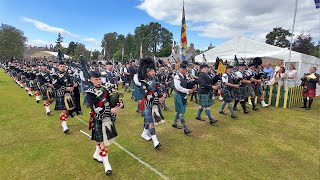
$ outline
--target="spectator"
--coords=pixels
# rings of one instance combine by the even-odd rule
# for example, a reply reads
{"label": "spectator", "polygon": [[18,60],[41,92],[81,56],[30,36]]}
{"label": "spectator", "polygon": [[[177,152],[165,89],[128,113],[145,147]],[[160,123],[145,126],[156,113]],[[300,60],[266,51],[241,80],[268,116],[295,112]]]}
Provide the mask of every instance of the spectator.
{"label": "spectator", "polygon": [[275,72],[279,71],[282,66],[283,68],[283,62],[282,61],[278,61],[277,66],[275,68]]}
{"label": "spectator", "polygon": [[264,73],[268,73],[268,77],[270,81],[272,79],[274,74],[273,69],[274,68],[272,68],[270,63],[267,63],[264,69],[263,68]]}
{"label": "spectator", "polygon": [[275,73],[272,80],[269,82],[273,85],[277,85],[281,86],[284,85],[284,81],[286,78],[285,69],[284,67],[280,67],[279,71],[275,72]]}
{"label": "spectator", "polygon": [[296,84],[296,80],[297,72],[295,66],[291,64],[290,66],[289,64],[289,71],[287,73],[287,86],[290,87],[294,87]]}

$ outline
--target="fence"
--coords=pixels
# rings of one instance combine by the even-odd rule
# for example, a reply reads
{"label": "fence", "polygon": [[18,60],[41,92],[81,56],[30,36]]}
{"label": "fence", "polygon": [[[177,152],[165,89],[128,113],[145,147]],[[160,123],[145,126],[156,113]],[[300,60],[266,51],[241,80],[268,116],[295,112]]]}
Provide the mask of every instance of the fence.
{"label": "fence", "polygon": [[265,88],[265,102],[269,104],[270,105],[277,107],[290,108],[302,103],[302,91],[303,87],[301,86],[290,87],[290,88],[286,86],[287,87],[281,86],[272,86],[267,85]]}

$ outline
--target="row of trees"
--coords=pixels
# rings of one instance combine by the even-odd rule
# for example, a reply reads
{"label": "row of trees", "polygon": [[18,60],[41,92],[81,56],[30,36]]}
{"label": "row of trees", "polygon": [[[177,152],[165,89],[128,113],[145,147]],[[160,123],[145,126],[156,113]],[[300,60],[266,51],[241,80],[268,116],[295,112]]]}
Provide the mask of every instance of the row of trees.
{"label": "row of trees", "polygon": [[[302,32],[298,35],[294,41],[292,46],[292,50],[295,51],[306,54],[314,56],[319,57],[320,53],[320,42],[319,40],[317,47],[310,34],[310,30],[306,33]],[[272,29],[274,30],[272,31],[266,35],[266,43],[269,44],[280,47],[284,48],[288,48],[290,47],[290,43],[289,39],[293,34],[288,30],[281,27],[277,27]]]}
{"label": "row of trees", "polygon": [[173,40],[173,35],[170,31],[165,28],[161,26],[161,24],[154,22],[152,22],[147,25],[143,24],[135,28],[134,34],[129,33],[126,36],[122,34],[118,34],[115,32],[105,33],[101,43],[102,50],[102,54],[105,54],[105,59],[111,59],[120,60],[122,55],[122,50],[124,54],[124,59],[138,59],[140,55],[140,47],[142,44],[142,50],[144,55],[149,56],[155,56],[160,57],[169,56],[171,53],[171,48]]}

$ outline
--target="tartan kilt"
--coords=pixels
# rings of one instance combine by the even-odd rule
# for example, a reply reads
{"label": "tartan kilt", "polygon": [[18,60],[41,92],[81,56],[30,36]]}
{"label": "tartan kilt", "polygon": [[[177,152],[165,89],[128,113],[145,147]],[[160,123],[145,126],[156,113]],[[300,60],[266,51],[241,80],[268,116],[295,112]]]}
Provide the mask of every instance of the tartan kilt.
{"label": "tartan kilt", "polygon": [[133,82],[134,89],[134,93],[133,91],[134,95],[133,93],[135,100],[141,100],[142,98],[142,93],[140,87],[139,87],[134,83]]}
{"label": "tartan kilt", "polygon": [[256,96],[255,92],[253,88],[253,86],[249,85],[247,87],[246,85],[247,91],[244,91],[247,93],[246,96],[247,97],[251,96],[249,97],[255,97]]}
{"label": "tartan kilt", "polygon": [[315,97],[316,93],[316,89],[310,89],[310,88],[305,92],[303,88],[302,92],[302,96],[305,97]]}
{"label": "tartan kilt", "polygon": [[101,120],[97,121],[98,120],[93,119],[93,124],[92,135],[91,140],[95,140],[97,142],[103,142],[103,137],[102,126],[102,122]]}
{"label": "tartan kilt", "polygon": [[186,106],[187,105],[183,104],[183,98],[185,98],[181,95],[176,93],[174,95],[175,113],[176,112],[184,114],[186,111]]}
{"label": "tartan kilt", "polygon": [[232,92],[226,89],[223,89],[221,93],[222,97],[223,97],[223,101],[225,101],[227,103],[231,103],[233,100],[233,96]]}
{"label": "tartan kilt", "polygon": [[241,88],[236,89],[235,98],[238,100],[243,100],[245,97],[245,91],[244,93],[245,89],[244,87],[239,87]]}
{"label": "tartan kilt", "polygon": [[42,100],[48,100],[47,91],[46,90],[42,90],[40,91],[42,96]]}
{"label": "tartan kilt", "polygon": [[211,98],[209,93],[207,94],[198,94],[199,105],[205,107],[209,107],[213,105],[213,101],[212,98]]}
{"label": "tartan kilt", "polygon": [[152,113],[152,108],[148,107],[145,106],[144,113],[143,111],[144,115],[144,124],[150,124],[154,123],[154,121]]}
{"label": "tartan kilt", "polygon": [[255,92],[256,96],[261,97],[263,93],[263,90],[261,84],[257,84],[259,85],[255,86]]}
{"label": "tartan kilt", "polygon": [[[60,97],[55,97],[56,101],[55,105],[55,109],[53,110],[66,110],[66,108],[64,100],[64,96]],[[74,95],[71,95],[72,99],[75,105],[76,100],[75,102],[75,98]]]}

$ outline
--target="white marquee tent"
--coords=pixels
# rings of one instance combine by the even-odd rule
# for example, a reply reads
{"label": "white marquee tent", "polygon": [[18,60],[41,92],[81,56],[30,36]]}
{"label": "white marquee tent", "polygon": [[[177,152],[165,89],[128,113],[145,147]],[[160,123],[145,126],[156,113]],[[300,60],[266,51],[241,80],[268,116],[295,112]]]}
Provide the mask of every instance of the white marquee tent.
{"label": "white marquee tent", "polygon": [[[240,58],[249,59],[257,57],[261,57],[263,60],[268,58],[268,61],[276,61],[272,64],[276,64],[276,62],[282,60],[287,66],[288,64],[289,54],[289,50],[285,48],[282,48],[267,44],[263,43],[257,41],[242,37],[238,37],[231,40],[223,44],[203,53],[205,57],[208,62],[215,62],[217,57],[224,60],[233,61],[235,54],[240,61]],[[292,51],[290,63],[294,64],[296,66],[298,73],[298,79],[305,73],[309,72],[309,68],[315,66],[318,70],[318,74],[320,71],[320,59],[316,57]],[[203,54],[201,54],[197,56],[195,58],[195,62],[203,62]],[[320,95],[320,88],[317,88],[317,95]],[[297,85],[299,82],[297,80]]]}

